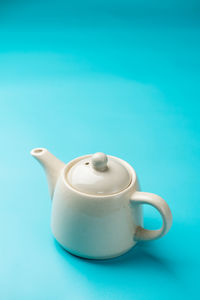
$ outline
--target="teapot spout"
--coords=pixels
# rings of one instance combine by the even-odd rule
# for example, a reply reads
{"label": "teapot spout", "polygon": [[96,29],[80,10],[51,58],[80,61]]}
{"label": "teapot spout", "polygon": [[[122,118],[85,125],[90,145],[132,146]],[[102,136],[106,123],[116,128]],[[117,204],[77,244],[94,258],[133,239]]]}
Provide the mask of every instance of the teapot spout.
{"label": "teapot spout", "polygon": [[46,149],[44,148],[35,148],[30,152],[33,157],[41,164],[45,171],[48,183],[51,199],[53,199],[53,196],[57,180],[59,176],[62,169],[64,168],[65,164],[61,161],[58,159]]}

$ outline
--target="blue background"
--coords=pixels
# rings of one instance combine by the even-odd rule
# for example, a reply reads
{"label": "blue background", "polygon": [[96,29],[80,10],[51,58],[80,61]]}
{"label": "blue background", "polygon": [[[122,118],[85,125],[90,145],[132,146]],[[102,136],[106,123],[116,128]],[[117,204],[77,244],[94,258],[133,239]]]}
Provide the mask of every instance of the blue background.
{"label": "blue background", "polygon": [[[200,201],[199,197],[200,169],[200,8],[199,1],[131,1],[127,0],[93,1],[24,1],[0,1],[0,167],[1,196],[0,205],[0,296],[1,300],[46,299],[124,299],[194,299],[199,297],[200,241]],[[142,190],[156,193],[164,197],[172,209],[174,225],[168,235],[158,241],[142,243],[121,258],[105,261],[93,261],[77,258],[64,251],[53,239],[50,229],[51,204],[43,171],[31,157],[29,151],[36,147],[46,147],[62,160],[66,162],[80,155],[100,151],[123,158],[133,165],[140,179]],[[159,215],[153,209],[145,207],[145,227],[155,228],[162,224]]]}

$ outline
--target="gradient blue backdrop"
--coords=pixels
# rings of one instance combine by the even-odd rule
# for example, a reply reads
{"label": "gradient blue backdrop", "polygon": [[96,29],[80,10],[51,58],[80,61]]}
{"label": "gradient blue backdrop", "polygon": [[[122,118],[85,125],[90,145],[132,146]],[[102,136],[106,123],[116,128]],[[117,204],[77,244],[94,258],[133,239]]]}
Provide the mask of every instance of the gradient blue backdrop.
{"label": "gradient blue backdrop", "polygon": [[[0,210],[0,299],[5,300],[103,299],[126,300],[195,299],[199,298],[200,238],[200,120],[200,1],[162,1],[132,0],[64,1],[29,1],[5,0],[0,2],[0,133],[1,137],[0,158],[0,179],[1,187]],[[164,197],[171,207],[174,219],[173,226],[169,234],[160,240],[141,244],[127,254],[117,259],[106,261],[88,261],[72,256],[60,248],[51,235],[50,226],[51,205],[48,194],[46,180],[41,168],[28,154],[33,147],[45,147],[66,162],[80,155],[101,151],[121,157],[131,163],[138,174],[143,191],[154,192]],[[161,222],[159,215],[153,209],[145,207],[145,225],[149,228],[156,228]]]}

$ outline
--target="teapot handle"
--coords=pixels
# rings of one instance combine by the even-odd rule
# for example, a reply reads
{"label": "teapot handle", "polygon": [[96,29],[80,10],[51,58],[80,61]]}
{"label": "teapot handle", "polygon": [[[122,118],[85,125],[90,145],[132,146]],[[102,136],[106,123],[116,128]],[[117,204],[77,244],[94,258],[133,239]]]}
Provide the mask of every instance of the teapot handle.
{"label": "teapot handle", "polygon": [[156,208],[160,213],[162,217],[163,223],[162,228],[161,228],[157,230],[148,230],[140,226],[137,226],[134,238],[137,241],[152,240],[160,238],[166,234],[169,230],[171,228],[172,222],[172,215],[169,207],[165,201],[164,200],[164,199],[157,195],[152,193],[142,192],[137,191],[132,194],[130,201],[134,205],[149,204]]}

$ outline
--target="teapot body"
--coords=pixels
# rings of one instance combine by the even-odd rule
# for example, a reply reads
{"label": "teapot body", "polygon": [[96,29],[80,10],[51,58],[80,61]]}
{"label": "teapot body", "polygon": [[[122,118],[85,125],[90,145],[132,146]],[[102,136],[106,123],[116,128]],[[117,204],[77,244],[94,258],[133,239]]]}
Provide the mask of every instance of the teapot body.
{"label": "teapot body", "polygon": [[[124,253],[134,246],[139,241],[145,241],[158,239],[165,235],[171,227],[172,223],[172,216],[170,208],[163,198],[155,194],[146,192],[140,192],[138,186],[138,181],[134,169],[126,162],[116,157],[99,152],[92,155],[87,155],[74,159],[66,165],[44,148],[36,148],[31,151],[31,155],[41,164],[45,171],[49,187],[50,194],[53,201],[51,225],[53,234],[57,241],[67,250],[73,254],[82,257],[94,259],[103,259],[115,257]],[[161,229],[149,230],[143,227],[143,222],[142,205],[147,204],[152,206],[159,211],[163,221]]]}
{"label": "teapot body", "polygon": [[131,205],[130,200],[131,195],[138,189],[136,174],[132,167],[125,162],[120,160],[131,171],[132,180],[129,186],[124,190],[118,193],[111,195],[89,195],[78,191],[68,184],[66,180],[66,175],[71,166],[82,158],[78,158],[70,162],[63,170],[57,182],[53,198],[52,209],[51,227],[54,236],[59,243],[68,251],[77,256],[94,259],[102,259],[116,257],[126,252],[135,245],[134,235],[137,227],[143,225],[142,205]]}

